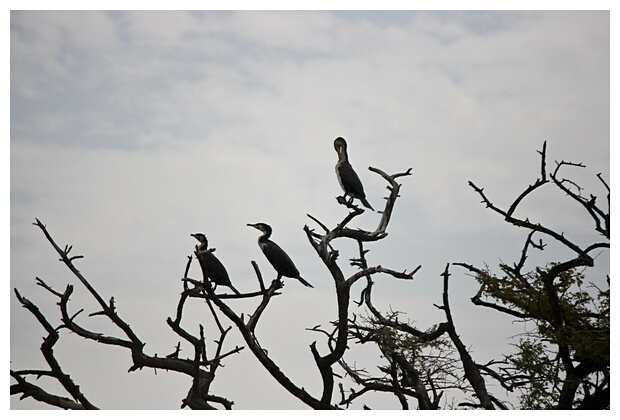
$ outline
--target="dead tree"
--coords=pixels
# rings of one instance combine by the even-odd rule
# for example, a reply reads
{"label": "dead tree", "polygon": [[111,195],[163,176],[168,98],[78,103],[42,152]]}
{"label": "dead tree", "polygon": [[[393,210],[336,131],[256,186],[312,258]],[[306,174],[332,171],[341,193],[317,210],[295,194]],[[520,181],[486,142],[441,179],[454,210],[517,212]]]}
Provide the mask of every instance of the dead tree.
{"label": "dead tree", "polygon": [[[219,319],[222,315],[232,322],[245,341],[248,349],[283,388],[313,409],[334,409],[340,406],[332,400],[336,394],[334,384],[334,365],[341,362],[350,338],[349,311],[351,285],[365,277],[369,285],[366,290],[367,301],[370,306],[371,275],[384,274],[399,279],[411,279],[419,267],[410,272],[392,270],[379,265],[368,267],[362,251],[358,272],[346,279],[338,264],[338,251],[332,247],[331,241],[338,238],[347,238],[357,241],[362,249],[362,243],[381,240],[387,236],[387,229],[400,187],[396,179],[410,174],[411,170],[391,176],[378,169],[369,168],[387,181],[390,192],[376,230],[372,232],[349,228],[350,223],[365,211],[345,200],[337,200],[351,210],[341,222],[331,229],[314,217],[308,216],[325,231],[321,235],[305,225],[304,230],[310,243],[330,272],[336,287],[336,298],[338,303],[337,330],[329,339],[330,352],[321,356],[314,341],[309,347],[323,381],[323,389],[319,396],[310,395],[302,385],[294,384],[261,346],[255,334],[257,324],[272,299],[280,294],[283,284],[275,279],[267,288],[257,264],[252,261],[258,284],[258,291],[238,295],[217,294],[206,278],[198,280],[189,278],[188,274],[193,258],[189,257],[182,280],[183,288],[174,319],[168,317],[167,324],[172,330],[193,347],[193,358],[180,357],[180,342],[174,352],[166,357],[151,356],[143,352],[144,343],[118,313],[113,297],[107,303],[72,263],[83,256],[70,256],[71,246],[59,248],[39,219],[36,224],[59,255],[61,260],[98,303],[102,310],[90,315],[108,317],[120,330],[120,337],[105,335],[82,327],[77,320],[82,310],[72,313],[68,305],[74,286],[68,285],[64,293],[58,292],[38,278],[38,283],[58,299],[61,315],[60,325],[53,327],[37,307],[15,290],[17,298],[39,321],[49,334],[42,349],[51,370],[22,370],[10,371],[16,383],[11,386],[11,394],[19,394],[22,398],[31,397],[43,402],[67,409],[96,408],[79,390],[79,386],[62,370],[53,355],[52,347],[60,337],[59,331],[66,329],[82,337],[102,344],[119,346],[129,349],[133,363],[129,371],[145,368],[164,369],[185,374],[192,378],[192,385],[181,406],[196,409],[209,409],[219,405],[229,410],[234,403],[224,397],[211,394],[210,388],[222,359],[242,350],[239,346],[225,352],[224,341],[232,327],[225,327]],[[198,299],[207,303],[219,332],[218,347],[210,359],[206,353],[204,328],[201,324],[199,337],[192,335],[182,326],[183,310],[188,299]],[[57,379],[68,393],[68,397],[50,394],[33,384],[28,378],[47,376]],[[257,306],[249,317],[237,313],[226,303],[230,299],[251,299],[258,298]]]}
{"label": "dead tree", "polygon": [[[132,363],[129,372],[144,368],[163,369],[186,375],[192,379],[191,387],[181,405],[196,409],[232,408],[233,402],[221,396],[211,393],[210,388],[223,359],[242,350],[241,346],[225,351],[225,339],[231,328],[223,328],[218,321],[219,336],[214,354],[208,357],[206,349],[204,328],[200,325],[200,336],[193,336],[181,324],[184,306],[188,298],[200,293],[196,289],[185,286],[178,303],[175,319],[167,318],[167,324],[183,341],[187,341],[193,348],[193,356],[189,358],[180,357],[180,341],[173,353],[164,357],[148,355],[143,350],[145,344],[118,312],[113,297],[106,301],[74,265],[74,261],[83,257],[79,255],[70,255],[73,246],[59,247],[53,239],[44,224],[37,219],[34,224],[42,231],[49,242],[59,255],[60,259],[99,304],[101,310],[89,315],[106,317],[119,329],[119,336],[112,336],[89,330],[80,325],[78,318],[83,311],[70,309],[69,304],[74,288],[70,283],[63,292],[58,291],[37,277],[37,284],[47,290],[57,299],[60,310],[60,323],[55,327],[35,304],[15,290],[18,301],[39,321],[47,334],[40,349],[50,369],[45,370],[33,369],[11,370],[10,375],[16,382],[11,385],[10,393],[20,395],[21,399],[29,397],[48,404],[65,409],[98,409],[83,393],[79,386],[62,368],[54,355],[53,348],[60,338],[62,331],[67,330],[83,338],[104,345],[122,347],[130,352]],[[32,378],[48,377],[58,380],[69,396],[54,395],[34,384]],[[185,270],[185,278],[191,262],[190,257]]]}
{"label": "dead tree", "polygon": [[[319,234],[305,225],[304,229],[310,242],[320,258],[329,271],[335,284],[338,307],[338,319],[334,322],[335,331],[329,335],[329,353],[321,355],[317,349],[316,342],[312,343],[311,350],[316,364],[323,380],[323,391],[320,401],[320,408],[326,408],[331,407],[334,396],[334,373],[333,366],[337,363],[342,361],[347,348],[349,337],[349,306],[351,299],[350,291],[353,284],[359,280],[365,278],[371,283],[371,276],[377,274],[386,274],[398,279],[410,280],[418,270],[420,266],[412,271],[397,271],[379,266],[368,267],[364,258],[363,243],[377,241],[387,236],[387,230],[394,206],[399,194],[400,186],[395,179],[412,174],[410,169],[403,173],[389,175],[378,169],[370,167],[369,170],[382,176],[388,183],[389,194],[377,228],[372,232],[347,227],[355,217],[363,213],[362,209],[343,200],[338,201],[353,210],[335,227],[331,229],[313,216],[307,215],[319,225],[323,232]],[[330,243],[337,238],[348,238],[358,242],[360,249],[361,259],[353,264],[359,270],[347,279],[338,264],[339,252]]]}
{"label": "dead tree", "polygon": [[274,279],[269,288],[265,287],[262,275],[256,263],[252,261],[262,296],[261,300],[252,315],[246,320],[243,315],[238,314],[209,287],[206,287],[204,298],[213,303],[238,329],[245,341],[248,348],[263,366],[284,389],[310,407],[316,409],[336,409],[340,407],[334,402],[335,392],[334,380],[335,374],[333,366],[341,361],[346,351],[349,338],[349,310],[351,286],[360,279],[376,274],[386,274],[398,279],[411,279],[419,267],[411,272],[401,272],[379,266],[363,267],[355,274],[346,278],[338,264],[339,252],[332,247],[331,242],[338,238],[349,238],[360,243],[377,241],[387,236],[387,229],[394,206],[399,194],[400,185],[395,180],[400,177],[410,175],[411,170],[391,176],[376,168],[368,168],[372,171],[380,175],[387,181],[390,192],[377,227],[373,232],[348,227],[356,217],[365,211],[346,200],[337,200],[351,210],[343,220],[331,229],[311,215],[307,216],[321,227],[324,233],[320,234],[307,226],[303,227],[308,239],[322,261],[328,269],[335,284],[338,309],[337,313],[336,330],[328,339],[330,351],[323,355],[319,353],[316,342],[309,345],[324,387],[319,395],[311,395],[302,386],[291,381],[278,365],[261,346],[255,334],[256,327],[261,315],[282,287],[282,283]]}

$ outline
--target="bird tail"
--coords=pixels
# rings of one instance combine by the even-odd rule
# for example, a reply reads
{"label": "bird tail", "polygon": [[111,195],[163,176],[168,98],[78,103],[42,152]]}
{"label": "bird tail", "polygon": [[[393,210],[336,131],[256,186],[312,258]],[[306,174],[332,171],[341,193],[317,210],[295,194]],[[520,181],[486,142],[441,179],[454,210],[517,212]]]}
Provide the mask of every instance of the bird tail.
{"label": "bird tail", "polygon": [[360,200],[365,207],[371,209],[373,212],[374,210],[374,209],[369,203],[366,198],[361,198]]}
{"label": "bird tail", "polygon": [[231,284],[227,286],[235,293],[235,294],[240,295],[242,294]]}
{"label": "bird tail", "polygon": [[297,277],[297,278],[304,286],[312,288],[314,287],[300,276]]}

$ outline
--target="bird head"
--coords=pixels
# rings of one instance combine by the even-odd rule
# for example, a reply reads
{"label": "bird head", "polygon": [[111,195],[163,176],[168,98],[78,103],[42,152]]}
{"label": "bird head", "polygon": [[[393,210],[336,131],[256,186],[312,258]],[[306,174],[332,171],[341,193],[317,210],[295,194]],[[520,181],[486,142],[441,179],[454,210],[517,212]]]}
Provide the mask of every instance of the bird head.
{"label": "bird head", "polygon": [[345,140],[341,137],[339,137],[334,140],[334,147],[337,152],[339,156],[341,156],[346,153],[347,149],[347,145]]}
{"label": "bird head", "polygon": [[190,235],[199,241],[203,247],[206,247],[208,243],[207,237],[202,233],[195,233]]}
{"label": "bird head", "polygon": [[257,223],[255,224],[247,224],[247,226],[250,226],[255,228],[259,230],[268,236],[271,234],[272,230],[270,226],[265,223]]}

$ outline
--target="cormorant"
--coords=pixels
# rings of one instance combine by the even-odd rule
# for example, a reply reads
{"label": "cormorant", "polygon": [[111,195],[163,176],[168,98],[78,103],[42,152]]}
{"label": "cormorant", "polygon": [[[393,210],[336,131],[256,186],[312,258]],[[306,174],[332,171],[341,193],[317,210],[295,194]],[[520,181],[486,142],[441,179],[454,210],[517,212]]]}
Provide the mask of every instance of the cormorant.
{"label": "cormorant", "polygon": [[356,198],[360,200],[364,206],[374,211],[372,207],[366,199],[363,186],[358,176],[349,162],[347,152],[347,146],[346,141],[341,137],[337,137],[334,142],[334,147],[338,154],[338,161],[335,168],[338,180],[344,192],[344,197],[350,196],[349,204]]}
{"label": "cormorant", "polygon": [[226,270],[222,263],[219,260],[212,252],[204,252],[208,250],[208,241],[205,235],[201,233],[190,234],[201,243],[197,248],[197,256],[203,272],[203,277],[205,282],[209,279],[217,285],[227,286],[231,289],[238,295],[241,293],[233,286]]}
{"label": "cormorant", "polygon": [[277,280],[280,280],[282,276],[297,279],[304,285],[308,287],[314,287],[301,277],[299,271],[294,264],[290,257],[275,243],[269,239],[273,229],[268,225],[264,223],[258,223],[256,224],[249,224],[247,225],[255,228],[264,233],[258,239],[258,244],[266,257],[278,274]]}

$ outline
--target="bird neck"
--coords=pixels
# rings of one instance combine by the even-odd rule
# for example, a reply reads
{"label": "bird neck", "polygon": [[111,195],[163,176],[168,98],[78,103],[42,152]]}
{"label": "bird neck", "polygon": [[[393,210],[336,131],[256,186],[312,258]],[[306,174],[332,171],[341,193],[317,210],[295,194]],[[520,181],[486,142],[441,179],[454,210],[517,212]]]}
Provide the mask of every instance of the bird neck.
{"label": "bird neck", "polygon": [[260,226],[262,227],[261,232],[262,230],[262,235],[258,238],[258,242],[261,243],[267,242],[268,238],[271,236],[272,232],[271,226],[265,225]]}
{"label": "bird neck", "polygon": [[341,149],[338,153],[338,158],[339,158],[338,162],[348,162],[348,155],[346,149]]}

